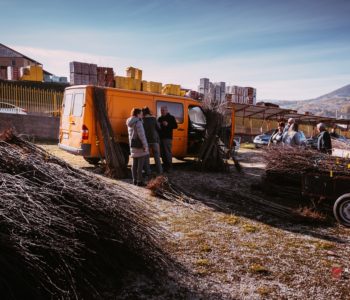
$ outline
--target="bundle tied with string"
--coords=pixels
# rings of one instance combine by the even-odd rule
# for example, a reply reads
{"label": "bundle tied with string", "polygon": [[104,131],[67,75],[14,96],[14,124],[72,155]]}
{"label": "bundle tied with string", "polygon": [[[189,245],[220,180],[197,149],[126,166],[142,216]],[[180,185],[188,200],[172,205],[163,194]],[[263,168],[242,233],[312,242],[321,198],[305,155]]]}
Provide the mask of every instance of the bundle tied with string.
{"label": "bundle tied with string", "polygon": [[121,147],[115,139],[114,133],[109,119],[107,108],[106,100],[105,89],[96,87],[94,89],[94,110],[96,118],[96,122],[99,124],[103,138],[106,163],[106,174],[110,177],[118,179],[125,178],[127,175],[127,167],[125,158]]}

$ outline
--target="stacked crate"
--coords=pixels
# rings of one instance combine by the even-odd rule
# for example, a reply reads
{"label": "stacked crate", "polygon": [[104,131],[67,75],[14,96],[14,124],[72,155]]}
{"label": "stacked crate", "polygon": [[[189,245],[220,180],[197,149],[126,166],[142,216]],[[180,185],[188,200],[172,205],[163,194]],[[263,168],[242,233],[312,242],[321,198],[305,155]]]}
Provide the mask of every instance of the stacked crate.
{"label": "stacked crate", "polygon": [[196,100],[202,100],[202,96],[203,94],[197,91],[189,90],[190,91],[186,92],[185,96]]}
{"label": "stacked crate", "polygon": [[158,82],[148,81],[142,81],[142,91],[153,93],[161,93],[162,91],[162,83]]}
{"label": "stacked crate", "polygon": [[82,83],[82,63],[78,62],[70,62],[70,84],[73,85],[81,85]]}
{"label": "stacked crate", "polygon": [[142,70],[137,68],[131,67],[131,66],[126,69],[126,73],[127,77],[139,80],[142,80]]}
{"label": "stacked crate", "polygon": [[41,65],[33,65],[35,66],[22,67],[20,68],[19,77],[20,80],[29,81],[37,81],[42,82],[44,79],[43,70]]}
{"label": "stacked crate", "polygon": [[89,64],[89,83],[87,84],[97,85],[97,65],[95,64]]}
{"label": "stacked crate", "polygon": [[162,89],[162,94],[166,95],[170,95],[179,96],[181,95],[181,87],[180,85],[170,84],[165,84]]}
{"label": "stacked crate", "polygon": [[75,62],[70,62],[70,84],[73,85],[97,85],[97,65],[95,64],[84,63],[80,62],[77,62],[73,61]]}
{"label": "stacked crate", "polygon": [[115,87],[117,88],[124,89],[141,91],[142,70],[132,67],[128,67],[126,70],[126,77],[120,76],[115,76]]}
{"label": "stacked crate", "polygon": [[226,99],[230,99],[231,102],[246,104],[251,104],[255,105],[256,103],[256,89],[251,87],[250,87],[229,86],[226,89],[226,93],[233,96],[226,97]]}
{"label": "stacked crate", "polygon": [[247,98],[248,104],[252,104],[255,105],[256,103],[256,89],[251,87],[246,87],[247,93]]}
{"label": "stacked crate", "polygon": [[105,67],[99,67],[98,65],[97,70],[97,84],[98,86],[113,87],[115,86],[114,79],[114,72],[113,68]]}
{"label": "stacked crate", "polygon": [[115,76],[115,87],[117,88],[131,90],[135,90],[140,91],[141,89],[141,80],[136,79],[128,77],[119,76]]}

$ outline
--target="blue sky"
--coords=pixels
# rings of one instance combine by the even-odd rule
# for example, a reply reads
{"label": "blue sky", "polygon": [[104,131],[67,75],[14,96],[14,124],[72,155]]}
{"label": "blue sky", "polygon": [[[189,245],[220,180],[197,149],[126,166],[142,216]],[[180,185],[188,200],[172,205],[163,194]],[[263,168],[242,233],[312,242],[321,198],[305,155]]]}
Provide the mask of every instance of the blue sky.
{"label": "blue sky", "polygon": [[160,0],[88,1],[30,1],[0,0],[0,10],[1,42],[43,63],[46,69],[58,75],[68,75],[68,61],[76,60],[114,67],[118,75],[123,75],[126,67],[130,65],[143,68],[145,80],[161,81],[165,83],[179,83],[185,87],[196,88],[200,77],[208,77],[213,81],[224,81],[231,84],[257,87],[258,99],[306,99],[316,97],[350,83],[350,0],[303,0],[277,0],[213,1],[181,0],[165,1]]}

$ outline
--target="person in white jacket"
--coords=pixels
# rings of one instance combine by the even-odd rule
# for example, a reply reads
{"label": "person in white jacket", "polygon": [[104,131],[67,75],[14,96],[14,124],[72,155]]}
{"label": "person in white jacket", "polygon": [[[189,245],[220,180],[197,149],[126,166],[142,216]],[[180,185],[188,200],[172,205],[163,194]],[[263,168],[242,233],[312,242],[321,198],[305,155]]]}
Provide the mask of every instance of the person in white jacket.
{"label": "person in white jacket", "polygon": [[133,158],[132,171],[133,184],[140,186],[145,186],[142,175],[143,168],[145,160],[149,154],[148,144],[145,133],[143,125],[141,118],[142,118],[142,113],[141,109],[135,108],[131,111],[131,116],[127,119],[126,124],[128,128],[129,141],[131,156]]}
{"label": "person in white jacket", "polygon": [[287,132],[283,142],[284,144],[285,145],[293,147],[296,146],[300,146],[301,144],[301,136],[299,130],[298,124],[297,123],[293,123],[289,128]]}

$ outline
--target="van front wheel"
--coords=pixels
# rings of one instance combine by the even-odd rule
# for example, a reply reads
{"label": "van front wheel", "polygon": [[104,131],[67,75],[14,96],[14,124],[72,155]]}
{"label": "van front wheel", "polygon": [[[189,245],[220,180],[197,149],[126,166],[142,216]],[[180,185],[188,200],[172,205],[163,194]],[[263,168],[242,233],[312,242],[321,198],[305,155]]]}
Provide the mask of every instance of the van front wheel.
{"label": "van front wheel", "polygon": [[100,158],[96,157],[84,157],[84,158],[89,164],[96,165],[100,162]]}

